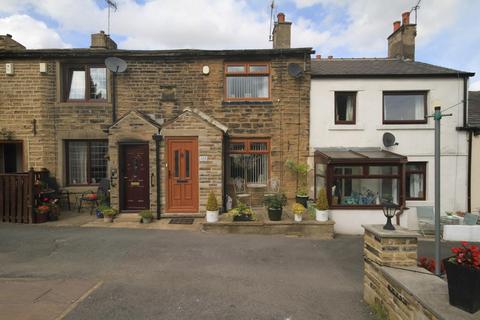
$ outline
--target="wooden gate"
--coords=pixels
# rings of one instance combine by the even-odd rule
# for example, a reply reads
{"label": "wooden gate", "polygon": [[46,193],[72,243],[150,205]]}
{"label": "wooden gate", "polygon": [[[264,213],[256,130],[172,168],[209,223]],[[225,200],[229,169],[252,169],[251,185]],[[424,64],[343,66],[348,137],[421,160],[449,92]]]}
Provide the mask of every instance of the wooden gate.
{"label": "wooden gate", "polygon": [[41,179],[46,172],[36,172],[32,170],[25,173],[0,174],[0,218],[2,222],[19,223],[35,223],[34,204],[35,199],[34,186],[34,182]]}

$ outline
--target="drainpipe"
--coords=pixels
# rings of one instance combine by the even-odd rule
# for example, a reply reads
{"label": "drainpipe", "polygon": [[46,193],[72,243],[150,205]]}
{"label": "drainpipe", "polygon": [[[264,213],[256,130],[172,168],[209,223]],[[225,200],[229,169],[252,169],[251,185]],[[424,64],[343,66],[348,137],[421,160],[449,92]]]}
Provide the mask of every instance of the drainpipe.
{"label": "drainpipe", "polygon": [[469,138],[468,139],[468,165],[467,172],[468,170],[467,177],[467,211],[471,213],[471,188],[472,160],[472,146],[473,132],[470,130],[468,133]]}
{"label": "drainpipe", "polygon": [[222,212],[226,212],[227,191],[227,156],[228,158],[227,151],[228,136],[225,132],[223,135],[222,151],[223,157],[223,188],[222,192],[223,194],[221,198],[222,198]]}
{"label": "drainpipe", "polygon": [[157,197],[157,219],[160,219],[161,215],[161,180],[160,173],[161,175],[160,160],[160,143],[162,140],[162,136],[157,133],[152,136],[152,137],[155,142],[156,147],[155,151],[156,157],[156,175]]}

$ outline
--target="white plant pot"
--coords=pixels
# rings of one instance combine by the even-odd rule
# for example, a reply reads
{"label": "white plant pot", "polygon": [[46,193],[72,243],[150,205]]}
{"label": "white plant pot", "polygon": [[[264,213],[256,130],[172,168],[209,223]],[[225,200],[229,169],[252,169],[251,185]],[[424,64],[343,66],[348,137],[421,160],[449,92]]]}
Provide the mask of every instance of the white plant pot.
{"label": "white plant pot", "polygon": [[323,222],[324,222],[328,221],[329,217],[329,213],[328,210],[321,210],[315,209],[316,215],[316,221]]}
{"label": "white plant pot", "polygon": [[104,222],[110,223],[113,222],[113,217],[109,216],[104,216]]}
{"label": "white plant pot", "polygon": [[218,222],[219,212],[218,210],[214,211],[208,211],[207,209],[206,214],[206,220],[209,224],[210,223]]}
{"label": "white plant pot", "polygon": [[301,222],[303,217],[302,216],[301,214],[294,214],[294,221],[297,222]]}

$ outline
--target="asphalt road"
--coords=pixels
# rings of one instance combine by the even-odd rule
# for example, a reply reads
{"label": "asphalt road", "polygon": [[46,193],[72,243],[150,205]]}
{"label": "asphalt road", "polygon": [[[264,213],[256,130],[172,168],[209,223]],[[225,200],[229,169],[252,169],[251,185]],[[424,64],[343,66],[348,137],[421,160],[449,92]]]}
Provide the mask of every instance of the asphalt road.
{"label": "asphalt road", "polygon": [[103,284],[67,315],[66,319],[306,319],[371,319],[370,309],[362,301],[362,241],[360,237],[342,237],[329,241],[323,241],[277,236],[220,235],[197,232],[179,231],[86,228],[59,228],[25,225],[0,224],[0,278],[19,278],[81,280],[92,282],[103,281]]}

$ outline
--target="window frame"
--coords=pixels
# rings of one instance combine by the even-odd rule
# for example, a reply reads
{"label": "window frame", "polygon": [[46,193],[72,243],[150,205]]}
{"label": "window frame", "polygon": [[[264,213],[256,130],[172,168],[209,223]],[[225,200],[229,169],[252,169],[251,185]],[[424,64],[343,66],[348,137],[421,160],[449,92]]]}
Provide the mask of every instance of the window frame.
{"label": "window frame", "polygon": [[[356,111],[357,95],[357,91],[335,91],[334,94],[334,123],[337,125],[355,125],[356,123]],[[353,120],[337,120],[337,97],[340,95],[352,95],[353,99]]]}
{"label": "window frame", "polygon": [[[107,156],[108,154],[108,139],[64,139],[65,149],[65,168],[66,186],[95,186],[99,185],[99,182],[95,183],[91,183],[91,142],[107,142]],[[69,142],[87,142],[87,166],[86,170],[87,174],[87,184],[76,184],[70,183],[69,160]],[[107,178],[108,176],[108,160],[107,162]]]}
{"label": "window frame", "polygon": [[[414,91],[407,91],[401,90],[403,91],[382,91],[382,123],[385,124],[426,124],[428,121],[427,117],[427,113],[428,91],[424,90]],[[424,119],[420,120],[385,120],[385,96],[389,95],[393,96],[398,95],[423,95],[424,99]]]}
{"label": "window frame", "polygon": [[[407,201],[425,201],[426,199],[427,185],[427,177],[426,179],[427,173],[427,162],[425,161],[411,161],[413,162],[408,162],[405,166],[405,197]],[[423,174],[423,197],[413,198],[415,197],[409,197],[408,186],[407,187],[408,176],[411,174],[420,174],[418,173]],[[409,164],[420,165],[422,166],[422,170],[409,170],[408,167]]]}
{"label": "window frame", "polygon": [[[100,63],[66,63],[62,65],[62,102],[82,102],[84,103],[107,102],[110,93],[109,82],[109,74],[108,69],[104,64]],[[106,72],[106,99],[90,99],[90,68],[105,68]],[[70,90],[71,82],[71,70],[77,70],[82,68],[85,73],[85,92],[84,99],[69,99]]]}
{"label": "window frame", "polygon": [[[225,62],[224,65],[224,101],[271,101],[272,80],[271,73],[271,62]],[[227,77],[234,77],[236,76],[268,76],[268,97],[248,97],[234,98],[228,97]],[[267,66],[267,72],[250,72],[249,70],[250,66]],[[245,72],[228,72],[227,70],[229,66],[241,66],[245,67]]]}
{"label": "window frame", "polygon": [[[230,175],[230,159],[229,154],[254,154],[267,155],[268,159],[268,170],[267,183],[271,176],[271,138],[238,138],[232,138],[228,141],[226,150],[228,162],[228,167],[226,168],[227,174],[227,180],[232,184],[232,179]],[[267,150],[251,150],[250,145],[251,142],[267,143]],[[246,148],[243,150],[230,150],[230,145],[233,143],[244,143]]]}

